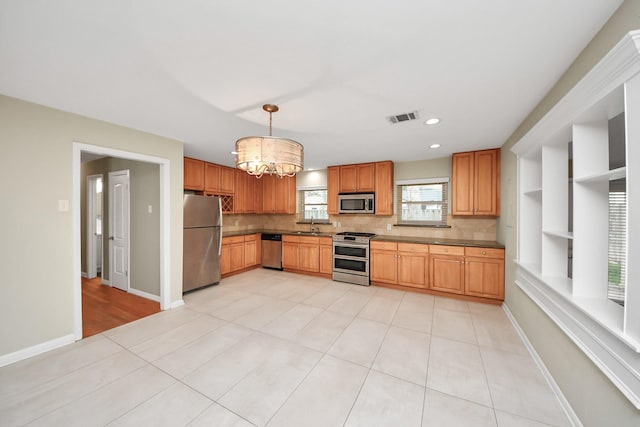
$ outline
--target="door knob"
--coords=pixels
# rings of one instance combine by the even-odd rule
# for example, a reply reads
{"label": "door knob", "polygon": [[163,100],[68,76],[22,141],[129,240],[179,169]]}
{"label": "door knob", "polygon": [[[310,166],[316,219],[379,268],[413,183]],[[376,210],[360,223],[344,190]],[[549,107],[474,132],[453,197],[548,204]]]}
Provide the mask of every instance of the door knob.
{"label": "door knob", "polygon": [[110,240],[114,240],[115,239],[114,236],[110,236],[109,239]]}

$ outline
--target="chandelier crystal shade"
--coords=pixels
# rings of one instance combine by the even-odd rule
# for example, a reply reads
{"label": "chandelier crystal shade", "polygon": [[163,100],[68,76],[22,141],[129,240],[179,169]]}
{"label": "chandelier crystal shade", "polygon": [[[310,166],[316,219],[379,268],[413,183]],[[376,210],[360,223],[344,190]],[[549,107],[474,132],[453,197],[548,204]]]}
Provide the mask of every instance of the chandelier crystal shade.
{"label": "chandelier crystal shade", "polygon": [[271,136],[272,130],[272,113],[278,111],[277,105],[265,104],[262,109],[269,113],[269,136],[256,136],[244,137],[237,140],[235,148],[236,156],[236,167],[258,178],[264,174],[275,175],[281,178],[285,176],[293,176],[304,169],[304,147],[294,140]]}

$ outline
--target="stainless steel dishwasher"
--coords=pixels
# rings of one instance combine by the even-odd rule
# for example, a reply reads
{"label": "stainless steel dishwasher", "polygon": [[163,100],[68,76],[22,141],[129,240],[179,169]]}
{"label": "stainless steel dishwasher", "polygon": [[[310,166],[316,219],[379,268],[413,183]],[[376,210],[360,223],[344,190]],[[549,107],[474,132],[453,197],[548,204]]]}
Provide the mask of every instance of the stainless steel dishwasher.
{"label": "stainless steel dishwasher", "polygon": [[282,270],[282,235],[274,233],[262,233],[262,264],[263,268]]}

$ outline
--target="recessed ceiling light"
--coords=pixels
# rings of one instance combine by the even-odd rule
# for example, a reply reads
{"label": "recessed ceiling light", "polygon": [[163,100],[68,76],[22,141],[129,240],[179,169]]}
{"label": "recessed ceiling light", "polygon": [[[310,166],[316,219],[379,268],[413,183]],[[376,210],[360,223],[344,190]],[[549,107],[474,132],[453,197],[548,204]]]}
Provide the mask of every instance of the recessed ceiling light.
{"label": "recessed ceiling light", "polygon": [[438,148],[442,145],[435,143],[433,144],[432,144],[428,147],[432,149]]}
{"label": "recessed ceiling light", "polygon": [[425,122],[426,125],[434,125],[439,123],[440,121],[440,119],[434,117],[427,120]]}
{"label": "recessed ceiling light", "polygon": [[238,153],[237,151],[231,151],[230,154],[235,155],[239,154]]}

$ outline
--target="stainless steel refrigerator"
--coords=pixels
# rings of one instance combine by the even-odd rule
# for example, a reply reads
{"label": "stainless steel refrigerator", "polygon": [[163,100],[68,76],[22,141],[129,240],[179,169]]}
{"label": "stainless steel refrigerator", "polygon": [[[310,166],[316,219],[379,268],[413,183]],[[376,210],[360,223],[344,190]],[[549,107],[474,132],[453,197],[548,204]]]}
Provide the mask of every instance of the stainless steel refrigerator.
{"label": "stainless steel refrigerator", "polygon": [[222,213],[221,202],[218,197],[213,197],[194,195],[184,195],[183,204],[184,211],[183,220],[184,227],[183,234],[183,292],[189,291],[220,282],[220,260],[222,237]]}

